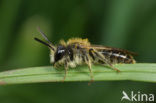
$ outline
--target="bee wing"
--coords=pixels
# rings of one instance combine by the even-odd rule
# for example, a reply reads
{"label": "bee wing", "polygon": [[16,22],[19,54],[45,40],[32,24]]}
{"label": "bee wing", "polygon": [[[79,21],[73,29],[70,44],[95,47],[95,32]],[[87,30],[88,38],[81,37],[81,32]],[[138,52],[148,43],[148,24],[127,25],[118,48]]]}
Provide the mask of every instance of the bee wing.
{"label": "bee wing", "polygon": [[115,50],[121,52],[123,52],[127,54],[134,55],[134,56],[138,54],[127,50],[125,50],[123,49],[110,47],[106,46],[99,45],[95,45],[85,46],[83,45],[80,47],[85,48],[89,48],[87,49],[92,48],[98,50],[102,49],[105,50]]}

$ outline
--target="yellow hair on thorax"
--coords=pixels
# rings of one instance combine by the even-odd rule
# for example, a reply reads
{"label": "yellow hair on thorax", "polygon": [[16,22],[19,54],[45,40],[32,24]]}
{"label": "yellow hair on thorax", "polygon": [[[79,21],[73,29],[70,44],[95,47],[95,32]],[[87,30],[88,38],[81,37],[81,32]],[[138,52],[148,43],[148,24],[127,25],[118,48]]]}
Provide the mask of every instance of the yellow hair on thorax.
{"label": "yellow hair on thorax", "polygon": [[86,39],[78,38],[72,38],[67,41],[67,45],[76,43],[82,45],[90,46],[90,43],[86,37]]}
{"label": "yellow hair on thorax", "polygon": [[64,46],[66,46],[67,45],[65,41],[64,40],[60,40],[60,42],[59,43]]}

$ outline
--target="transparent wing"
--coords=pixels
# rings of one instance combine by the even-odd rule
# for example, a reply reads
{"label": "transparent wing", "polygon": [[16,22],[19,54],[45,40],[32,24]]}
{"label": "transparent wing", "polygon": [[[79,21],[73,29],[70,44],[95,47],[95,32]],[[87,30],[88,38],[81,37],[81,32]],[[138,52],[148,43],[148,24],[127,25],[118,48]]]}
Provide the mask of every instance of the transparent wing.
{"label": "transparent wing", "polygon": [[118,48],[108,47],[109,46],[96,45],[84,46],[86,45],[81,45],[82,48],[88,48],[88,49],[92,48],[98,50],[102,49],[103,50],[109,50],[116,51],[123,52],[127,54],[133,55],[137,55],[138,54],[127,50],[126,50]]}

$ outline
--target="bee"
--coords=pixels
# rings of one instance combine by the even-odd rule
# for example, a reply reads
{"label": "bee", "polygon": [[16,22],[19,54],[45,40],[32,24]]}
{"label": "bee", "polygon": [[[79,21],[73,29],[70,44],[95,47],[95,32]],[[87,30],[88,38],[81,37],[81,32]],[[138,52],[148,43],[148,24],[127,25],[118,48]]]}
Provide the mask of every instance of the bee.
{"label": "bee", "polygon": [[43,41],[37,38],[33,38],[37,41],[47,46],[50,50],[50,63],[55,67],[64,66],[65,72],[65,74],[63,80],[64,81],[66,77],[68,69],[70,68],[74,68],[78,65],[82,65],[86,64],[88,66],[90,73],[91,81],[93,81],[93,75],[92,68],[92,64],[97,64],[106,66],[106,65],[118,72],[120,72],[120,70],[114,67],[113,64],[123,63],[130,64],[134,63],[136,62],[133,56],[136,55],[135,53],[125,50],[117,48],[108,47],[100,45],[93,45],[87,40],[89,39],[73,38],[69,39],[66,43],[64,40],[60,40],[59,44],[55,46],[39,28],[39,31],[43,37],[46,41],[46,42]]}

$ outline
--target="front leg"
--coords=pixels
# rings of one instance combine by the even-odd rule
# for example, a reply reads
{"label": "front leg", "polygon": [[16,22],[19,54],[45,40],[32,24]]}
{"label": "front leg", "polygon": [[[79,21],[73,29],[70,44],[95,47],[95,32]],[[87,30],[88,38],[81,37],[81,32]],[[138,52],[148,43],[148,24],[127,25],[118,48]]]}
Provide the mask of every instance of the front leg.
{"label": "front leg", "polygon": [[65,61],[64,68],[65,68],[65,72],[64,77],[62,81],[63,83],[64,81],[66,78],[66,77],[68,70],[68,63],[69,62]]}

